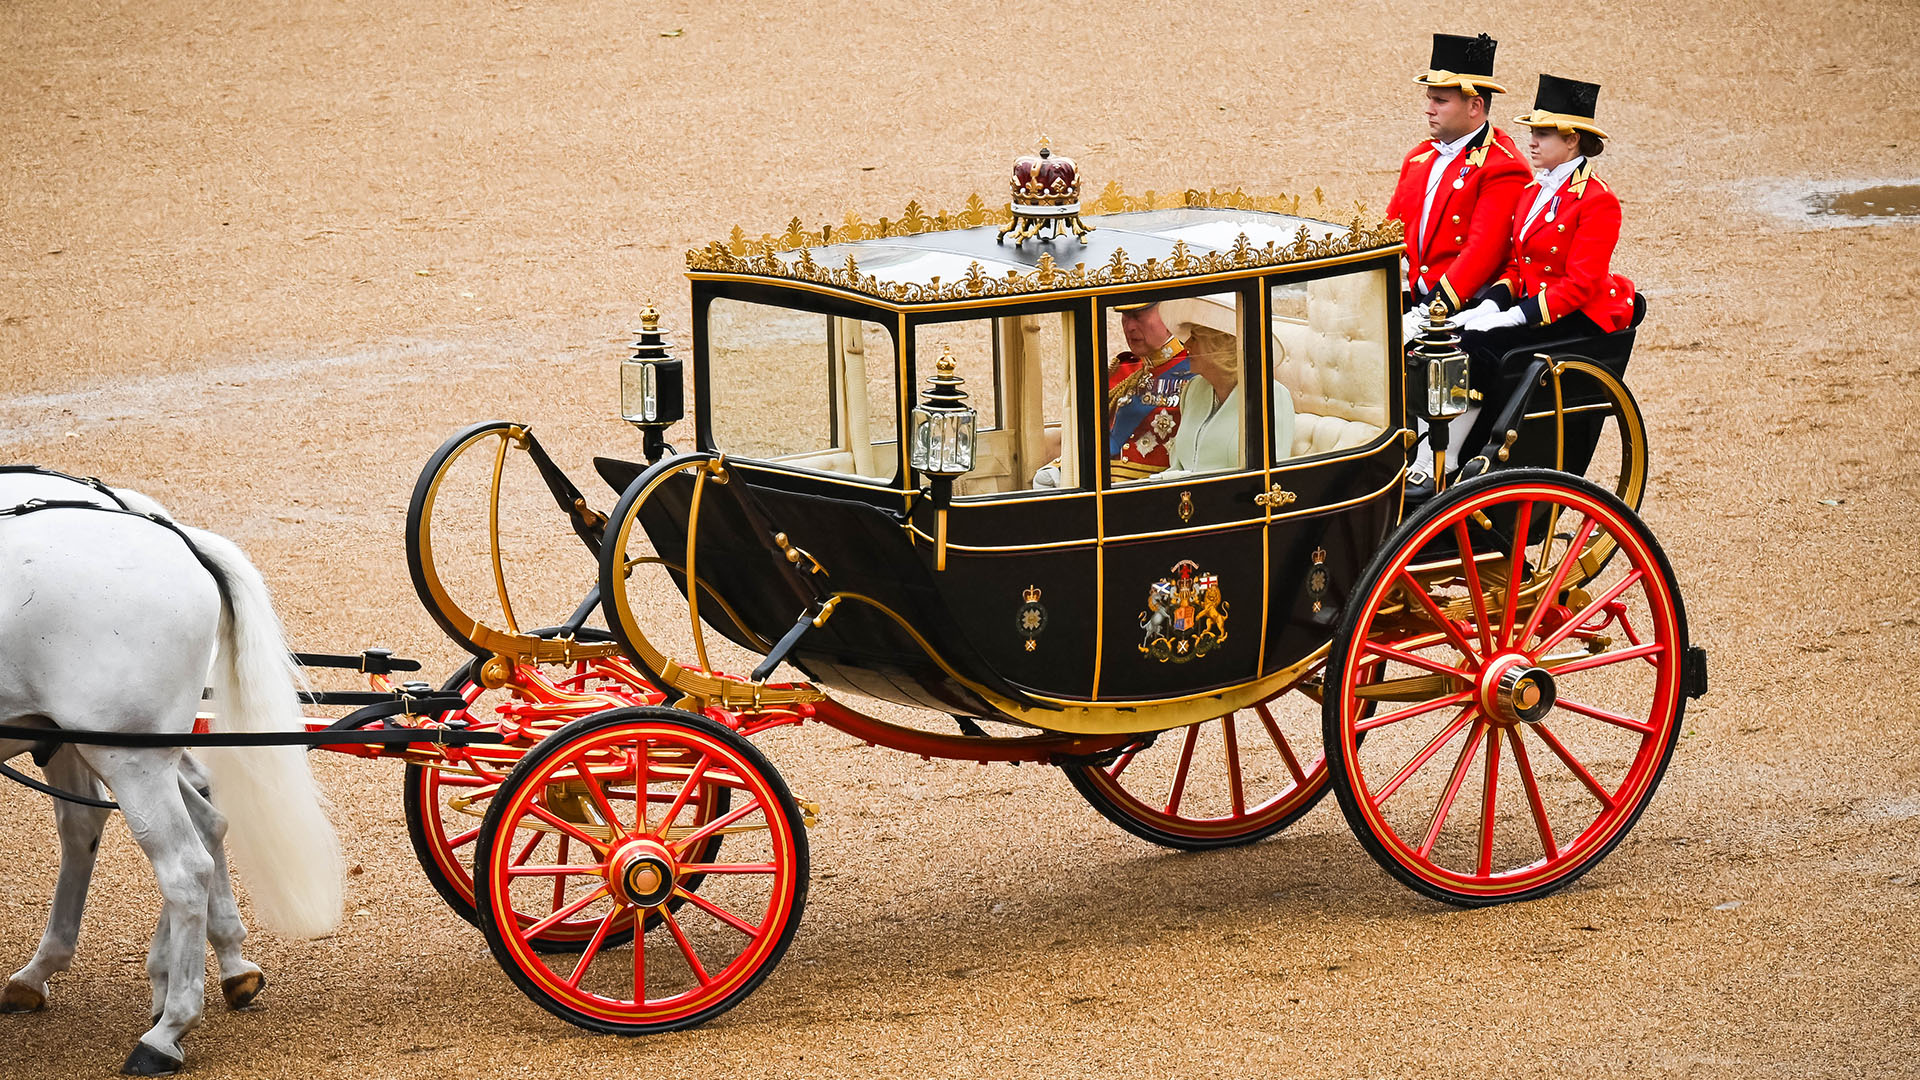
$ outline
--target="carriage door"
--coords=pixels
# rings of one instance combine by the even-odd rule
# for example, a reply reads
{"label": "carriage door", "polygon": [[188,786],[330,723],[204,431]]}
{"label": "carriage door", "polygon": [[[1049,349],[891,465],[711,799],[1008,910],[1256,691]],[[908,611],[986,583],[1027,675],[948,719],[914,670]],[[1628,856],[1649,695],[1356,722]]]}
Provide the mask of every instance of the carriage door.
{"label": "carriage door", "polygon": [[1257,675],[1265,591],[1263,471],[1273,407],[1259,346],[1257,292],[1244,286],[1230,291],[1137,294],[1112,297],[1099,308],[1100,348],[1107,363],[1103,435],[1094,466],[1101,471],[1101,573],[1103,605],[1097,695],[1100,699],[1158,699],[1247,682]]}

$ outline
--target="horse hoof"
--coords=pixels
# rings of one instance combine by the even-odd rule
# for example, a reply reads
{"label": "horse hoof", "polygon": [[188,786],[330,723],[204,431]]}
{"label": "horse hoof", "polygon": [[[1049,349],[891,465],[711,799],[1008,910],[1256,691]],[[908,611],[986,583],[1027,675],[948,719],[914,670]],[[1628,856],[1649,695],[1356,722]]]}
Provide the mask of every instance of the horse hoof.
{"label": "horse hoof", "polygon": [[224,979],[221,984],[221,989],[229,1010],[240,1010],[248,1008],[255,1000],[264,988],[266,981],[263,973],[255,971],[243,973]]}
{"label": "horse hoof", "polygon": [[47,1006],[47,1000],[42,992],[26,984],[9,980],[0,992],[0,1013],[26,1013],[44,1010]]}
{"label": "horse hoof", "polygon": [[139,1042],[120,1069],[121,1075],[140,1076],[166,1076],[178,1073],[184,1064],[182,1060],[154,1049],[144,1042]]}

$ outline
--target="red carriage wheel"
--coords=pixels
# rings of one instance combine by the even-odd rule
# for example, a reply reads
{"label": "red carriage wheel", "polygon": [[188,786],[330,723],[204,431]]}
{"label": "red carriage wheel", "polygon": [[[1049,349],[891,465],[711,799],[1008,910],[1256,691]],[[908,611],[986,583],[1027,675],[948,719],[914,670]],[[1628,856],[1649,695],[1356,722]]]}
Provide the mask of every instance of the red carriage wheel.
{"label": "red carriage wheel", "polygon": [[[410,840],[429,882],[459,917],[479,926],[470,864],[485,808],[525,749],[520,745],[481,745],[472,747],[460,768],[410,763],[405,768],[403,802]],[[486,730],[498,728],[497,702],[507,700],[506,691],[485,691],[474,678],[477,660],[464,665],[443,683],[443,691],[461,694],[470,703],[467,709],[442,718]],[[598,926],[568,921],[552,926],[535,940],[535,948],[558,952],[578,952],[592,937]],[[693,812],[701,823],[727,811],[730,792],[722,786],[703,786],[693,800]],[[579,689],[571,684],[591,678],[588,662],[546,666],[547,674],[570,689]],[[622,927],[608,938],[616,946],[631,938],[631,927]],[[723,839],[715,835],[700,858],[711,861]],[[587,627],[578,634],[584,640],[604,640],[604,633]],[[522,861],[541,857],[541,849],[524,852]],[[544,628],[533,633],[544,638],[558,631]],[[542,843],[550,850],[559,847],[557,838]]]}
{"label": "red carriage wheel", "polygon": [[[1704,654],[1689,648],[1684,610],[1670,565],[1650,531],[1617,496],[1587,481],[1548,470],[1511,470],[1464,484],[1438,498],[1401,526],[1364,571],[1333,644],[1323,721],[1334,790],[1356,836],[1382,866],[1418,892],[1456,905],[1477,906],[1543,895],[1564,887],[1598,863],[1624,838],[1656,790],[1681,729],[1686,695],[1704,688]],[[1580,559],[1598,541],[1618,548],[1602,575],[1586,577]]]}
{"label": "red carriage wheel", "polygon": [[[480,921],[494,955],[516,985],[545,1009],[585,1029],[638,1036],[697,1025],[735,1005],[755,989],[784,955],[801,916],[807,890],[808,846],[800,810],[782,779],[757,749],[727,727],[691,713],[649,705],[608,710],[566,725],[527,752],[492,799],[479,833],[474,865]],[[596,928],[576,958],[542,952],[535,942],[551,927],[572,923]],[[730,810],[699,823],[689,805],[706,785],[731,793]],[[613,934],[643,913],[642,933],[624,947],[612,943]],[[518,853],[544,836],[554,837],[547,856],[523,862]],[[710,839],[726,836],[726,862],[702,854]]]}
{"label": "red carriage wheel", "polygon": [[1297,684],[1256,705],[1188,727],[1162,733],[1152,744],[1125,751],[1108,763],[1062,766],[1071,783],[1099,813],[1126,831],[1154,843],[1180,850],[1207,850],[1251,843],[1279,832],[1316,805],[1326,792],[1325,758],[1320,745],[1320,704]]}

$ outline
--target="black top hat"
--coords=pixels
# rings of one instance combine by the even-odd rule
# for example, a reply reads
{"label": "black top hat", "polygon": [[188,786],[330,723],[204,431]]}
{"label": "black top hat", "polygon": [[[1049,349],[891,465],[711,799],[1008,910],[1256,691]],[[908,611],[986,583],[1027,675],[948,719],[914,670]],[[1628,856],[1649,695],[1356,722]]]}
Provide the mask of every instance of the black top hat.
{"label": "black top hat", "polygon": [[1435,33],[1429,70],[1416,77],[1416,82],[1429,86],[1458,88],[1469,95],[1477,94],[1481,90],[1504,93],[1506,89],[1491,78],[1498,41],[1483,33],[1473,37]]}
{"label": "black top hat", "polygon": [[1603,139],[1608,135],[1594,124],[1597,99],[1600,88],[1598,84],[1567,79],[1544,73],[1540,75],[1534,110],[1518,118],[1516,122],[1532,127],[1554,127],[1564,131],[1585,131]]}

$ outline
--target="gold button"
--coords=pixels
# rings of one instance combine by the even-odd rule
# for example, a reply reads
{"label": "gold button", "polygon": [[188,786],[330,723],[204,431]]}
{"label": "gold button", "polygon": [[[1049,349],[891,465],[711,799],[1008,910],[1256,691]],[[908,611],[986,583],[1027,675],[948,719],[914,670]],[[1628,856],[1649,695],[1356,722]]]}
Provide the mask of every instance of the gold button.
{"label": "gold button", "polygon": [[1429,267],[1426,265],[1422,265],[1419,269],[1420,274],[1425,275],[1429,272]]}
{"label": "gold button", "polygon": [[1542,273],[1551,273],[1552,271],[1551,266],[1543,266]]}
{"label": "gold button", "polygon": [[1556,225],[1557,231],[1563,232],[1565,231],[1565,227],[1564,223]]}
{"label": "gold button", "polygon": [[1610,289],[1610,296],[1617,296],[1617,289]]}
{"label": "gold button", "polygon": [[1558,249],[1557,246],[1550,248],[1550,253],[1557,253]]}
{"label": "gold button", "polygon": [[1530,264],[1531,262],[1531,257],[1523,257],[1523,263]]}
{"label": "gold button", "polygon": [[1454,223],[1459,223],[1461,219],[1459,215],[1453,215],[1450,220]]}
{"label": "gold button", "polygon": [[1456,236],[1453,240],[1457,243],[1464,243],[1464,238],[1460,236]]}

